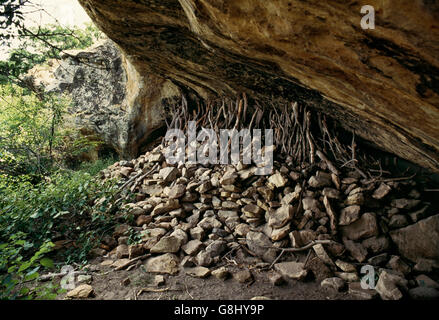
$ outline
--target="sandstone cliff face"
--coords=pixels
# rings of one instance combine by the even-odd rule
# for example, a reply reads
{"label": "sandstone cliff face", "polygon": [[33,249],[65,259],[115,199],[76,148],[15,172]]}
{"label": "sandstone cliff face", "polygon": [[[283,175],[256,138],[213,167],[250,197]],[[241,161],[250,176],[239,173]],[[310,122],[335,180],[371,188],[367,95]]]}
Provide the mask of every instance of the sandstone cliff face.
{"label": "sandstone cliff face", "polygon": [[85,134],[95,136],[114,148],[122,157],[129,158],[137,156],[141,147],[151,133],[164,124],[163,100],[178,97],[179,93],[177,88],[169,82],[160,77],[151,75],[141,76],[124,56],[112,41],[107,41],[87,50],[66,52],[54,74],[55,79],[51,79],[46,83],[48,91],[54,91],[71,94],[73,104],[69,112],[73,119],[75,126]]}
{"label": "sandstone cliff face", "polygon": [[[313,106],[338,119],[343,125],[386,150],[426,167],[439,171],[439,6],[435,1],[415,0],[322,1],[318,0],[298,1],[223,0],[144,0],[140,1],[92,0],[79,0],[96,24],[125,51],[139,74],[158,74],[193,89],[206,98],[214,94],[233,94],[243,91],[258,97],[279,97]],[[376,8],[376,30],[362,30],[360,8],[368,3]]]}

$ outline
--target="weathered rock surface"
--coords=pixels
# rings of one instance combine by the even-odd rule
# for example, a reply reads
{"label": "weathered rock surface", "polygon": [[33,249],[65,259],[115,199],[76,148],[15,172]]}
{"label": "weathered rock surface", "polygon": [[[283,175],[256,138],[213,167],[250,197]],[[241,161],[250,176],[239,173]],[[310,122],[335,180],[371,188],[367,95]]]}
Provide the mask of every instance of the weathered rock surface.
{"label": "weathered rock surface", "polygon": [[357,261],[361,263],[362,262],[366,259],[367,255],[367,251],[360,243],[356,243],[352,240],[344,239],[344,241],[343,242],[346,248],[350,253]]}
{"label": "weathered rock surface", "polygon": [[417,284],[421,287],[428,287],[432,288],[437,289],[439,290],[439,283],[433,280],[429,277],[425,275],[420,275],[416,277]]}
{"label": "weathered rock surface", "polygon": [[390,232],[390,235],[393,241],[397,246],[401,254],[408,259],[414,262],[418,262],[422,258],[436,261],[439,265],[439,215],[436,215],[420,221],[413,225]]}
{"label": "weathered rock surface", "polygon": [[337,277],[332,277],[334,278],[328,278],[322,281],[321,284],[322,287],[331,289],[337,291],[337,292],[342,290],[345,286],[345,282],[341,279]]}
{"label": "weathered rock surface", "polygon": [[360,216],[361,207],[357,205],[353,205],[355,206],[350,206],[345,208],[341,210],[341,214],[339,224],[343,226],[349,225],[350,224],[358,220]]}
{"label": "weathered rock surface", "polygon": [[77,278],[77,282],[80,284],[90,284],[92,282],[93,278],[91,275],[79,275]]}
{"label": "weathered rock surface", "polygon": [[[233,94],[242,91],[261,98],[275,96],[302,103],[321,109],[336,118],[359,135],[400,156],[427,167],[439,170],[438,91],[439,50],[438,5],[433,1],[393,1],[372,0],[367,2],[376,9],[376,30],[361,29],[361,2],[324,2],[316,0],[296,2],[277,2],[253,0],[170,0],[161,2],[149,1],[79,0],[97,25],[125,51],[138,74],[155,74],[171,79],[176,83],[193,89],[205,98],[214,94]],[[164,80],[156,80],[160,88]]]}
{"label": "weathered rock surface", "polygon": [[359,297],[366,300],[370,300],[374,298],[378,294],[375,290],[371,289],[364,289],[361,287],[361,283],[356,282],[354,283],[349,283],[349,287],[348,291],[349,293]]}
{"label": "weathered rock surface", "polygon": [[167,236],[169,237],[164,237],[160,239],[158,243],[153,246],[150,250],[151,253],[175,253],[179,251],[181,247],[182,243],[179,239],[174,236]]}
{"label": "weathered rock surface", "polygon": [[343,226],[341,229],[343,234],[347,237],[352,240],[357,240],[374,236],[377,236],[379,231],[378,230],[375,214],[371,213],[364,213],[360,219],[353,223],[347,226]]}
{"label": "weathered rock surface", "polygon": [[227,279],[230,274],[226,267],[222,267],[213,271],[212,270],[212,275],[217,278],[223,280]]}
{"label": "weathered rock surface", "polygon": [[283,262],[281,263],[276,263],[274,266],[275,270],[276,270],[282,275],[287,278],[297,280],[303,280],[307,275],[307,270],[304,269],[304,265],[303,263],[295,262]]}
{"label": "weathered rock surface", "polygon": [[93,287],[87,284],[82,284],[67,293],[67,297],[70,298],[87,298],[93,295]]}
{"label": "weathered rock surface", "polygon": [[410,290],[409,289],[409,294],[412,299],[417,300],[435,300],[435,301],[439,300],[439,290],[433,288],[425,287],[418,287]]}
{"label": "weathered rock surface", "polygon": [[282,275],[276,272],[272,272],[268,277],[270,282],[271,283],[276,286],[282,285],[285,281]]}
{"label": "weathered rock surface", "polygon": [[380,275],[379,279],[376,285],[376,290],[380,295],[383,300],[398,300],[402,299],[403,295],[401,289],[407,288],[408,281],[403,278],[402,276],[397,273],[394,273],[387,270],[383,270]]}
{"label": "weathered rock surface", "polygon": [[161,273],[174,274],[178,273],[179,269],[179,261],[178,257],[173,254],[169,253],[163,255],[148,259],[145,265],[147,272],[156,273]]}
{"label": "weathered rock surface", "polygon": [[277,255],[276,251],[270,248],[272,244],[271,240],[264,234],[260,232],[256,232],[250,231],[252,232],[247,233],[246,240],[248,247],[254,252],[258,255],[262,257],[262,259],[268,262],[274,261]]}
{"label": "weathered rock surface", "polygon": [[176,86],[157,75],[140,73],[135,68],[112,41],[108,40],[102,42],[87,50],[69,51],[63,56],[59,67],[55,70],[54,79],[50,83],[46,83],[48,91],[67,93],[71,95],[73,104],[69,111],[72,125],[80,129],[81,133],[94,139],[102,140],[105,144],[115,149],[122,157],[131,158],[138,155],[150,134],[155,130],[163,126],[165,117],[164,106],[165,102],[179,97],[179,92]]}
{"label": "weathered rock surface", "polygon": [[237,281],[241,283],[246,283],[252,281],[253,277],[250,271],[248,270],[243,270],[238,272],[234,274],[233,273],[233,278]]}
{"label": "weathered rock surface", "polygon": [[355,266],[347,262],[340,260],[336,260],[338,261],[335,261],[336,266],[342,270],[342,271],[347,272],[356,272],[356,270]]}
{"label": "weathered rock surface", "polygon": [[182,247],[183,251],[187,254],[190,255],[194,255],[198,253],[202,248],[203,247],[203,243],[201,241],[197,240],[192,240],[190,241]]}
{"label": "weathered rock surface", "polygon": [[204,267],[194,267],[196,268],[187,269],[186,272],[189,275],[196,278],[204,278],[208,277],[211,273],[211,272],[208,268]]}
{"label": "weathered rock surface", "polygon": [[119,245],[116,249],[116,255],[118,259],[127,258],[129,255],[128,246],[126,245]]}

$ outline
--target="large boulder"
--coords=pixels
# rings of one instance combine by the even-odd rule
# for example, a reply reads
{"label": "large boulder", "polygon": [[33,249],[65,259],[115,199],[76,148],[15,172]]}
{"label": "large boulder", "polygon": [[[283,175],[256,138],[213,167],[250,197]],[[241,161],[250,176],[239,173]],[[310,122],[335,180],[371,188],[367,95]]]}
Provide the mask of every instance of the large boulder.
{"label": "large boulder", "polygon": [[406,258],[414,262],[424,259],[433,260],[439,265],[439,214],[420,221],[410,226],[389,232],[393,241],[397,246],[401,254]]}
{"label": "large boulder", "polygon": [[[180,94],[176,86],[159,76],[152,74],[140,74],[112,41],[107,39],[100,42],[88,49],[66,51],[63,55],[58,67],[52,77],[45,77],[46,90],[50,92],[58,92],[70,94],[73,103],[69,111],[71,121],[84,135],[96,137],[101,140],[107,145],[113,147],[119,155],[125,158],[130,158],[138,156],[151,133],[164,125],[164,120],[166,115],[164,106],[166,102],[175,101]],[[42,77],[43,73],[36,76]]]}
{"label": "large boulder", "polygon": [[[373,142],[386,150],[426,167],[439,171],[439,86],[439,4],[434,1],[409,0],[331,1],[310,0],[305,1],[215,0],[118,1],[114,0],[79,0],[95,23],[125,51],[139,74],[157,74],[172,80],[182,86],[193,89],[205,98],[223,94],[232,95],[243,91],[256,98],[278,98],[303,104],[317,108],[337,119],[348,129],[354,129],[356,134]],[[373,6],[376,12],[376,29],[363,30],[361,26],[361,8],[366,4]]]}

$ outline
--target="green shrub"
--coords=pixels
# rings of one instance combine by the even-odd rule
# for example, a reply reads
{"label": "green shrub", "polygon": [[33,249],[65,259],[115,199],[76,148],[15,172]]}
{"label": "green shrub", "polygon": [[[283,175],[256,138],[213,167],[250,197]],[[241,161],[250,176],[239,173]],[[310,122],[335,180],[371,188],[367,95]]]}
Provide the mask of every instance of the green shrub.
{"label": "green shrub", "polygon": [[[75,171],[66,168],[70,162],[77,162],[80,156],[98,146],[99,142],[82,135],[78,130],[68,126],[64,120],[71,102],[67,97],[54,94],[48,94],[25,79],[27,72],[37,64],[43,64],[53,58],[57,59],[64,50],[88,48],[103,35],[91,24],[85,29],[68,29],[58,26],[43,26],[37,29],[26,29],[21,23],[22,18],[15,1],[6,1],[12,12],[18,14],[16,23],[8,20],[0,26],[7,27],[16,26],[20,34],[20,45],[12,51],[7,61],[0,61],[0,299],[54,299],[59,292],[58,286],[51,284],[29,288],[28,283],[38,278],[40,270],[57,268],[55,261],[62,261],[61,264],[86,263],[88,253],[114,225],[112,214],[120,208],[114,203],[113,195],[116,187],[112,180],[102,183],[97,176],[102,169],[113,163],[114,159],[99,160],[93,163],[78,164]],[[56,244],[65,240],[70,243],[70,247],[57,248]],[[0,41],[10,42],[10,36],[0,36]]]}
{"label": "green shrub", "polygon": [[35,248],[33,244],[25,240],[25,234],[21,233],[17,233],[9,237],[9,242],[0,244],[0,272],[7,274],[1,277],[0,289],[0,300],[21,298],[28,299],[54,299],[56,295],[62,292],[56,285],[52,284],[34,287],[32,290],[22,284],[34,280],[39,277],[38,271],[43,268],[50,269],[54,269],[54,264],[52,260],[43,256],[52,250],[53,244],[49,241],[44,242],[41,246],[30,258],[26,258],[28,252]]}
{"label": "green shrub", "polygon": [[63,120],[71,101],[66,97],[49,94],[39,96],[34,93],[30,93],[18,86],[9,84],[0,86],[0,174],[16,177],[24,174],[45,176],[54,165],[57,167],[66,163],[68,159],[73,159],[97,147],[100,143],[80,134],[79,130],[68,127]]}
{"label": "green shrub", "polygon": [[[73,262],[86,263],[89,251],[99,243],[100,238],[115,226],[111,215],[120,208],[113,204],[113,195],[117,187],[113,181],[103,182],[95,176],[101,169],[109,165],[112,160],[102,160],[92,164],[83,165],[80,171],[62,170],[54,173],[45,181],[35,185],[26,181],[13,185],[0,184],[0,276],[1,290],[9,296],[15,287],[35,274],[42,266],[48,267],[52,266],[46,258],[50,257],[62,260],[65,265]],[[73,245],[62,251],[52,252],[51,248],[56,240],[70,240]],[[35,272],[29,274],[29,270]]]}

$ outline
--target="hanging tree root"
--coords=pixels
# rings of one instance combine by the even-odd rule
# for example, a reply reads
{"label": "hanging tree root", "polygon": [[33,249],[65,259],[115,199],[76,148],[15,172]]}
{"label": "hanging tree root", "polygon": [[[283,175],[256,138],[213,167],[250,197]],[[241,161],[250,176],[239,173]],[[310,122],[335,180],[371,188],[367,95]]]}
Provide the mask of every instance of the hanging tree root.
{"label": "hanging tree root", "polygon": [[[168,112],[171,116],[166,120],[167,128],[172,129],[187,130],[190,121],[194,121],[198,128],[214,129],[219,139],[220,130],[227,129],[234,129],[238,130],[245,129],[273,129],[273,138],[276,149],[276,154],[285,156],[297,164],[304,165],[315,165],[316,157],[322,161],[334,175],[339,176],[341,167],[356,170],[364,179],[371,179],[373,175],[368,175],[359,167],[361,163],[370,168],[370,162],[364,155],[360,156],[357,147],[355,133],[352,133],[352,139],[350,145],[340,142],[339,137],[341,133],[337,130],[337,126],[332,122],[329,126],[327,117],[321,113],[313,110],[309,110],[296,102],[291,103],[279,102],[264,102],[256,100],[249,101],[245,92],[236,99],[226,98],[211,100],[205,102],[195,101],[190,106],[187,98],[183,95],[179,104],[170,104]],[[166,146],[165,137],[161,145]]]}

